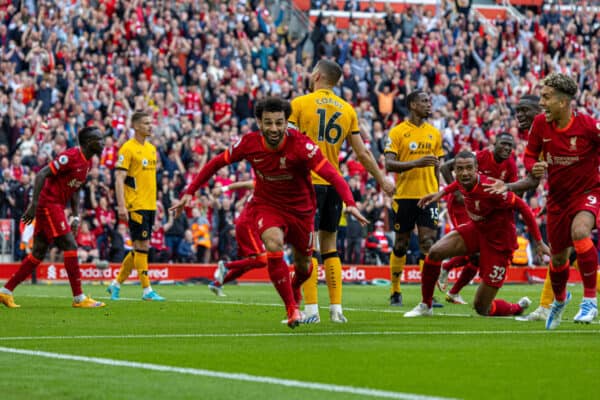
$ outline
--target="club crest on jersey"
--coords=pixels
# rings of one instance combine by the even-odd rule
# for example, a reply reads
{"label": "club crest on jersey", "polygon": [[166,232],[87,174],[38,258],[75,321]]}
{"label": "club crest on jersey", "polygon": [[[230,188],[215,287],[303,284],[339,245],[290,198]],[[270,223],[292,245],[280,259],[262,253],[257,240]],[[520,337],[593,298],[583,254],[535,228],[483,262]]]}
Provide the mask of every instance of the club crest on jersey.
{"label": "club crest on jersey", "polygon": [[280,169],[287,169],[286,162],[286,157],[281,157],[280,160]]}
{"label": "club crest on jersey", "polygon": [[480,211],[480,200],[475,200],[474,205],[475,209],[478,211]]}
{"label": "club crest on jersey", "polygon": [[123,156],[122,154],[118,156],[117,165],[121,165],[123,163],[124,159],[124,154]]}
{"label": "club crest on jersey", "polygon": [[68,162],[68,157],[65,155],[61,155],[58,159],[59,164],[64,165],[66,165]]}
{"label": "club crest on jersey", "polygon": [[572,151],[576,151],[577,149],[576,143],[577,141],[577,137],[575,136],[570,138],[570,150]]}
{"label": "club crest on jersey", "polygon": [[412,152],[413,151],[417,150],[418,146],[419,145],[415,142],[410,142],[409,144],[409,148]]}
{"label": "club crest on jersey", "polygon": [[147,167],[148,165],[148,161],[147,159],[143,159],[142,161],[142,165],[143,167]]}

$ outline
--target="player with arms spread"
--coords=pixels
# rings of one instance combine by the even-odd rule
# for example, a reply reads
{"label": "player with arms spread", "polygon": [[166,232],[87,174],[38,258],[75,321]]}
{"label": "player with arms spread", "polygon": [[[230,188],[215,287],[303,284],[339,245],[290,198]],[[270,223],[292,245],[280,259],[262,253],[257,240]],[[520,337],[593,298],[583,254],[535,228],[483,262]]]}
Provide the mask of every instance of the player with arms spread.
{"label": "player with arms spread", "polygon": [[536,243],[536,251],[541,254],[549,254],[549,249],[542,241],[541,234],[531,211],[525,202],[513,193],[507,193],[500,195],[486,192],[483,184],[493,182],[488,178],[478,173],[476,156],[468,151],[462,151],[455,157],[455,171],[457,180],[440,192],[423,197],[419,202],[419,206],[425,207],[432,202],[439,201],[443,196],[458,190],[462,193],[466,209],[471,221],[460,226],[433,245],[424,263],[421,286],[422,292],[422,302],[412,310],[406,313],[405,317],[431,316],[433,291],[440,272],[441,262],[445,258],[480,253],[479,262],[481,282],[474,299],[474,308],[478,314],[489,316],[503,316],[519,314],[532,303],[526,296],[514,304],[495,298],[498,290],[502,287],[513,252],[517,247],[516,232],[514,217],[514,210],[518,210],[522,215]]}
{"label": "player with arms spread", "polygon": [[[291,102],[292,113],[289,119],[290,124],[315,142],[329,162],[339,171],[339,154],[342,146],[346,141],[355,153],[358,160],[376,180],[386,194],[393,195],[394,185],[385,179],[385,173],[379,169],[375,160],[361,138],[357,115],[352,106],[336,95],[332,90],[342,76],[342,68],[335,62],[328,60],[320,60],[315,66],[310,79],[310,93],[296,98]],[[337,231],[342,210],[342,202],[336,190],[318,174],[312,171],[312,180],[315,187],[317,206],[315,221],[315,229],[318,233],[317,247],[320,251],[324,266],[330,301],[330,322],[341,323],[348,322],[342,311],[342,267],[336,244]],[[318,261],[313,253],[313,268],[311,276],[303,286],[306,318],[305,323],[320,323],[317,292],[318,270]]]}
{"label": "player with arms spread", "polygon": [[[316,206],[315,194],[310,175],[312,169],[334,186],[347,206],[345,210],[364,224],[368,222],[356,207],[348,185],[311,140],[297,131],[287,127],[291,109],[289,102],[271,96],[256,104],[255,113],[260,130],[246,134],[235,144],[205,165],[184,193],[181,199],[169,209],[180,213],[187,206],[194,192],[222,167],[246,159],[252,166],[256,175],[254,195],[251,204],[254,213],[255,225],[265,246],[269,276],[286,307],[289,327],[294,328],[304,319],[298,309],[298,303],[301,299],[301,286],[310,275],[313,240],[313,222]],[[285,241],[293,246],[295,273],[292,281],[283,255]]]}
{"label": "player with arms spread", "polygon": [[[518,172],[515,160],[511,157],[514,146],[514,139],[511,134],[504,132],[497,135],[493,150],[487,149],[476,152],[476,158],[479,172],[487,176],[507,182],[516,182]],[[477,273],[478,267],[477,255],[456,257],[442,264],[442,270],[438,282],[438,287],[443,291],[447,290],[448,274],[453,268],[464,267],[452,289],[446,293],[446,301],[457,304],[467,304],[460,295],[460,290],[472,280]],[[463,197],[459,190],[450,194],[447,199],[448,213],[455,228],[470,221],[469,217],[464,205]],[[448,185],[455,181],[452,172],[454,168],[454,160],[449,160],[439,168]]]}
{"label": "player with arms spread", "polygon": [[[19,269],[0,290],[0,302],[10,308],[20,307],[14,302],[12,291],[31,274],[43,259],[52,241],[63,251],[65,265],[73,295],[73,308],[88,308],[103,307],[105,304],[84,295],[82,291],[76,241],[74,236],[79,224],[79,189],[84,184],[91,165],[91,158],[95,155],[99,157],[102,152],[104,143],[102,133],[98,128],[93,126],[84,128],[78,134],[79,147],[70,148],[60,154],[36,175],[31,203],[21,219],[28,225],[35,219],[34,237],[32,253],[23,260]],[[72,212],[72,221],[68,224],[64,207],[70,202]]]}

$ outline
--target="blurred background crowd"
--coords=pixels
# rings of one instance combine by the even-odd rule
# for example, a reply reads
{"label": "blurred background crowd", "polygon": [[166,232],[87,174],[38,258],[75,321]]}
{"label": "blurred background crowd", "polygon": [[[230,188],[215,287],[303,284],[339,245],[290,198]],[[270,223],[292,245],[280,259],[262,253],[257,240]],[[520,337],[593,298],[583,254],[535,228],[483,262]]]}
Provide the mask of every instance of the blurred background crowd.
{"label": "blurred background crowd", "polygon": [[[580,83],[576,109],[600,118],[598,61],[600,40],[600,20],[584,6],[562,14],[556,7],[540,10],[521,9],[521,15],[483,22],[474,15],[469,1],[439,1],[434,13],[414,4],[400,15],[387,6],[385,18],[372,18],[339,30],[333,17],[320,15],[303,29],[289,29],[294,7],[289,2],[162,0],[0,0],[0,218],[13,219],[16,227],[15,261],[23,257],[27,244],[19,245],[22,229],[18,223],[29,202],[35,174],[58,153],[76,144],[76,131],[87,125],[97,125],[106,133],[106,148],[94,165],[81,197],[83,223],[77,235],[82,262],[98,258],[119,263],[131,246],[126,227],[116,220],[113,171],[119,146],[130,137],[129,118],[134,110],[151,109],[154,115],[153,142],[159,153],[157,176],[159,198],[151,261],[208,262],[236,257],[234,221],[249,194],[247,190],[228,191],[228,184],[253,178],[249,165],[243,162],[223,170],[200,192],[188,214],[175,219],[165,211],[205,162],[254,128],[253,103],[264,96],[275,95],[288,99],[306,93],[311,69],[320,58],[330,58],[343,66],[344,75],[336,91],[357,109],[362,137],[381,164],[387,131],[406,117],[405,96],[414,89],[428,90],[433,95],[433,115],[429,121],[441,131],[448,160],[461,149],[481,150],[492,144],[497,133],[509,131],[516,140],[515,156],[520,167],[527,132],[519,132],[514,109],[521,95],[538,93],[537,82],[551,71],[567,72]],[[343,151],[342,171],[372,225],[363,230],[355,221],[342,219],[338,245],[345,262],[385,263],[390,241],[390,199],[385,197],[350,151]],[[526,195],[543,228],[543,185]],[[337,10],[339,2],[312,0],[312,9]],[[369,9],[369,3],[345,0],[344,10]],[[411,250],[409,264],[419,258],[416,240]],[[450,228],[442,217],[440,236]]]}

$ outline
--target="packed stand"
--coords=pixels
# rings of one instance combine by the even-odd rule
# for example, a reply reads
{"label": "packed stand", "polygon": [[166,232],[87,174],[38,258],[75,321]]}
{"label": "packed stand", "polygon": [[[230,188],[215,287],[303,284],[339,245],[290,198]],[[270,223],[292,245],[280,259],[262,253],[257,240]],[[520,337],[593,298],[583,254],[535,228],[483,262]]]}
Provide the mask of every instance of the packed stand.
{"label": "packed stand", "polygon": [[[513,108],[521,95],[537,93],[536,82],[550,71],[569,72],[579,80],[578,108],[599,118],[597,71],[599,38],[596,17],[582,8],[569,15],[560,15],[553,9],[538,16],[529,11],[523,20],[495,21],[496,36],[485,29],[466,9],[444,1],[435,15],[416,5],[400,16],[388,10],[386,17],[338,31],[332,18],[320,16],[304,37],[291,36],[285,7],[266,7],[263,2],[206,2],[183,0],[178,2],[101,0],[97,2],[63,0],[39,2],[6,2],[0,6],[0,44],[2,51],[0,82],[0,218],[13,218],[18,230],[14,259],[22,259],[28,244],[20,245],[19,221],[28,204],[35,174],[61,151],[76,144],[76,132],[83,126],[95,124],[106,133],[106,149],[95,163],[81,197],[85,221],[77,235],[82,262],[98,258],[119,263],[132,245],[125,226],[116,219],[113,171],[119,146],[128,138],[129,117],[134,110],[152,109],[154,117],[154,144],[158,150],[158,209],[150,261],[208,262],[235,257],[234,220],[249,194],[247,190],[228,191],[230,183],[253,178],[251,168],[243,162],[222,171],[197,197],[187,215],[175,218],[166,212],[193,175],[211,158],[253,129],[253,102],[269,94],[291,99],[307,91],[308,78],[315,61],[326,56],[343,66],[344,78],[337,90],[358,112],[362,135],[381,164],[387,131],[406,117],[405,95],[417,88],[432,92],[434,109],[431,122],[442,132],[448,159],[462,149],[484,149],[502,130],[515,136],[520,169],[526,134],[518,130]],[[362,209],[372,223],[368,232],[343,219],[340,246],[346,262],[375,262],[386,256],[375,240],[388,240],[391,199],[384,197],[350,151],[343,152],[342,171]],[[542,187],[527,197],[532,205],[543,206]],[[418,243],[412,245],[412,263],[418,258]],[[319,3],[319,9],[332,10],[335,4]],[[367,249],[362,244],[369,234]]]}

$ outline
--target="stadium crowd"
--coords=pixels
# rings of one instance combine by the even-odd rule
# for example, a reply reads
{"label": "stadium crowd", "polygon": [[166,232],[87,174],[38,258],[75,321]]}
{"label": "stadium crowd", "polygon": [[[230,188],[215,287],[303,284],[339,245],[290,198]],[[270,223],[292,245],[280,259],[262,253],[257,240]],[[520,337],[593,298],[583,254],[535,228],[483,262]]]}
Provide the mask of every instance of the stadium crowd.
{"label": "stadium crowd", "polygon": [[[235,256],[234,220],[250,193],[246,190],[228,191],[230,183],[251,179],[252,171],[245,162],[223,169],[202,191],[187,214],[175,218],[166,211],[203,164],[255,127],[252,108],[255,101],[272,94],[289,100],[306,92],[311,69],[318,59],[329,58],[343,66],[344,76],[336,89],[358,112],[362,137],[382,166],[387,131],[407,116],[405,97],[414,88],[432,92],[433,113],[429,121],[442,132],[447,159],[463,149],[478,150],[489,146],[499,132],[510,132],[516,140],[515,156],[523,176],[522,156],[527,132],[519,132],[514,105],[523,94],[538,94],[537,82],[551,71],[567,72],[579,82],[576,109],[600,118],[598,64],[600,40],[600,21],[584,7],[563,15],[553,8],[538,15],[526,9],[524,18],[491,21],[491,25],[482,24],[466,9],[444,0],[435,14],[413,5],[402,15],[387,11],[386,17],[351,25],[348,30],[337,30],[334,19],[320,15],[304,36],[290,34],[286,7],[261,1],[200,2],[189,0],[85,0],[23,1],[13,0],[0,3],[0,218],[13,218],[17,227],[29,200],[35,174],[58,153],[76,144],[76,132],[84,126],[97,125],[105,134],[105,150],[95,163],[82,193],[83,223],[77,237],[82,261],[98,258],[120,263],[131,244],[126,227],[117,221],[113,173],[119,146],[129,138],[131,112],[150,109],[154,117],[152,143],[158,148],[158,209],[150,261],[210,262]],[[383,195],[350,150],[343,153],[342,171],[362,212],[372,221],[367,231],[387,241],[381,232],[388,231],[391,200]],[[358,244],[369,233],[343,220],[339,238],[341,253],[353,262],[365,260]],[[544,207],[544,184],[525,198],[537,213]],[[320,2],[312,7],[328,10],[335,9],[335,4]],[[418,244],[414,241],[409,263],[417,261]],[[16,242],[15,260],[25,255]],[[537,217],[544,233],[542,216]],[[442,224],[440,235],[448,228]]]}

